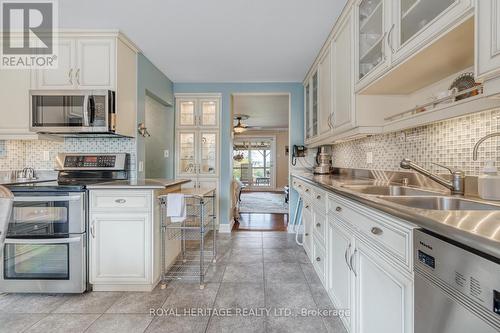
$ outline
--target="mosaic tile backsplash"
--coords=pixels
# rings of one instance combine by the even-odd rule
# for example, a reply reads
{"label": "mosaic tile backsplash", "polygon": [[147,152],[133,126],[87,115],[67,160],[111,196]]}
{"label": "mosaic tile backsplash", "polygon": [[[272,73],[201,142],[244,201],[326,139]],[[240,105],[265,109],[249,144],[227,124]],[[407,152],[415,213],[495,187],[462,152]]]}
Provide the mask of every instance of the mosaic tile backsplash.
{"label": "mosaic tile backsplash", "polygon": [[[16,140],[0,141],[0,148],[3,144],[4,155],[0,153],[0,171],[17,170],[27,167],[32,167],[37,170],[53,170],[56,155],[63,152],[68,153],[130,153],[130,163],[131,177],[136,178],[135,162],[136,158],[136,141],[132,138],[66,138],[64,142],[57,142],[42,140],[30,140],[26,141]],[[44,151],[49,152],[49,160],[45,162],[43,158]]]}
{"label": "mosaic tile backsplash", "polygon": [[[473,162],[472,155],[473,147],[480,138],[488,134],[500,131],[500,108],[435,123],[417,128],[388,134],[379,135],[333,145],[333,163],[334,167],[369,169],[392,171],[401,171],[399,164],[403,158],[408,158],[434,172],[446,173],[446,170],[432,164],[432,162],[465,171],[467,175],[479,175],[486,160],[494,160],[496,166],[500,168],[500,138],[498,137],[487,140],[481,146],[478,160]],[[367,164],[367,152],[373,152],[373,163]]]}

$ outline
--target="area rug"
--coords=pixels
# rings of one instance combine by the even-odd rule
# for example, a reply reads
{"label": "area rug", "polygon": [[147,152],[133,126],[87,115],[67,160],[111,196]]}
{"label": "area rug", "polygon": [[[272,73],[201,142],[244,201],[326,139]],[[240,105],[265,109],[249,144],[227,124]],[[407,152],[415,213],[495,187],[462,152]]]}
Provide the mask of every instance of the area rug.
{"label": "area rug", "polygon": [[288,204],[285,203],[285,197],[284,193],[262,192],[243,192],[241,196],[240,209],[240,213],[265,213],[284,214],[288,214]]}

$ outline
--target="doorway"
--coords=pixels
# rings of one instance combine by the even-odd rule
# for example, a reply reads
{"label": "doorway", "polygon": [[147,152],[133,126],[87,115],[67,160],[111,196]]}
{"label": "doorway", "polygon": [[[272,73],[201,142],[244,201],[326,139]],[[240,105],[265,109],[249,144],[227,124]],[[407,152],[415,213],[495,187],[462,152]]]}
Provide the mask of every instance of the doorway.
{"label": "doorway", "polygon": [[233,129],[232,156],[233,190],[233,215],[235,220],[234,231],[287,231],[289,210],[286,191],[288,184],[288,161],[290,96],[282,93],[232,94]]}
{"label": "doorway", "polygon": [[145,123],[148,133],[145,138],[145,178],[173,178],[173,157],[171,156],[174,148],[174,138],[172,133],[174,133],[174,113],[172,107],[165,104],[153,96],[147,94],[145,101]]}

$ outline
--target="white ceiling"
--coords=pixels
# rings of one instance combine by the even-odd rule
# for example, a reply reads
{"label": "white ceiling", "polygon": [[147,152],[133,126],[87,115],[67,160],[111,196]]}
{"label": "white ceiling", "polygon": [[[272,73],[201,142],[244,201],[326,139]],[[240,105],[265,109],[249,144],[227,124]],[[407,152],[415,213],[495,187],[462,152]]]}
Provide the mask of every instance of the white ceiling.
{"label": "white ceiling", "polygon": [[61,28],[110,29],[119,29],[135,42],[147,57],[174,82],[301,82],[347,0],[141,0],[63,0],[58,2],[60,10],[59,23]]}
{"label": "white ceiling", "polygon": [[264,129],[275,129],[288,128],[289,120],[289,95],[234,95],[233,100],[233,108],[234,114],[242,114],[250,116],[250,118],[242,122],[248,126],[255,126]]}

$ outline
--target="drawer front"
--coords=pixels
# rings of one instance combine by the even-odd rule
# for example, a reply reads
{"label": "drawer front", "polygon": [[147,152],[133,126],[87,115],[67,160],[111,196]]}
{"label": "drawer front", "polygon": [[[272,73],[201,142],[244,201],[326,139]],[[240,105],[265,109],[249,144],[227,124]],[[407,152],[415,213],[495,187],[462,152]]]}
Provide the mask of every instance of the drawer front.
{"label": "drawer front", "polygon": [[316,237],[318,241],[322,243],[323,247],[325,245],[326,227],[326,223],[327,223],[325,215],[316,213],[314,215],[314,223],[312,227],[314,236]]}
{"label": "drawer front", "polygon": [[311,196],[311,201],[317,208],[317,209],[321,211],[325,214],[327,213],[327,193],[322,190],[318,188],[313,188],[313,190]]}
{"label": "drawer front", "polygon": [[151,192],[147,191],[137,191],[130,190],[126,191],[91,191],[91,209],[117,209],[121,210],[131,209],[135,210],[139,209],[148,210],[150,209]]}
{"label": "drawer front", "polygon": [[[406,229],[400,226],[389,218],[381,214],[370,213],[365,207],[358,207],[354,204],[350,203],[346,200],[332,195],[329,200],[330,210],[330,214],[336,216],[351,225],[366,238],[370,241],[374,241],[376,245],[381,246],[391,252],[390,256],[395,255],[398,261],[402,262],[405,266],[409,267],[411,258],[410,250],[411,244],[411,229]],[[364,213],[359,213],[360,210]]]}
{"label": "drawer front", "polygon": [[318,276],[322,282],[324,285],[325,283],[326,261],[326,253],[325,249],[320,243],[317,239],[314,239],[313,244],[313,266],[315,269]]}

